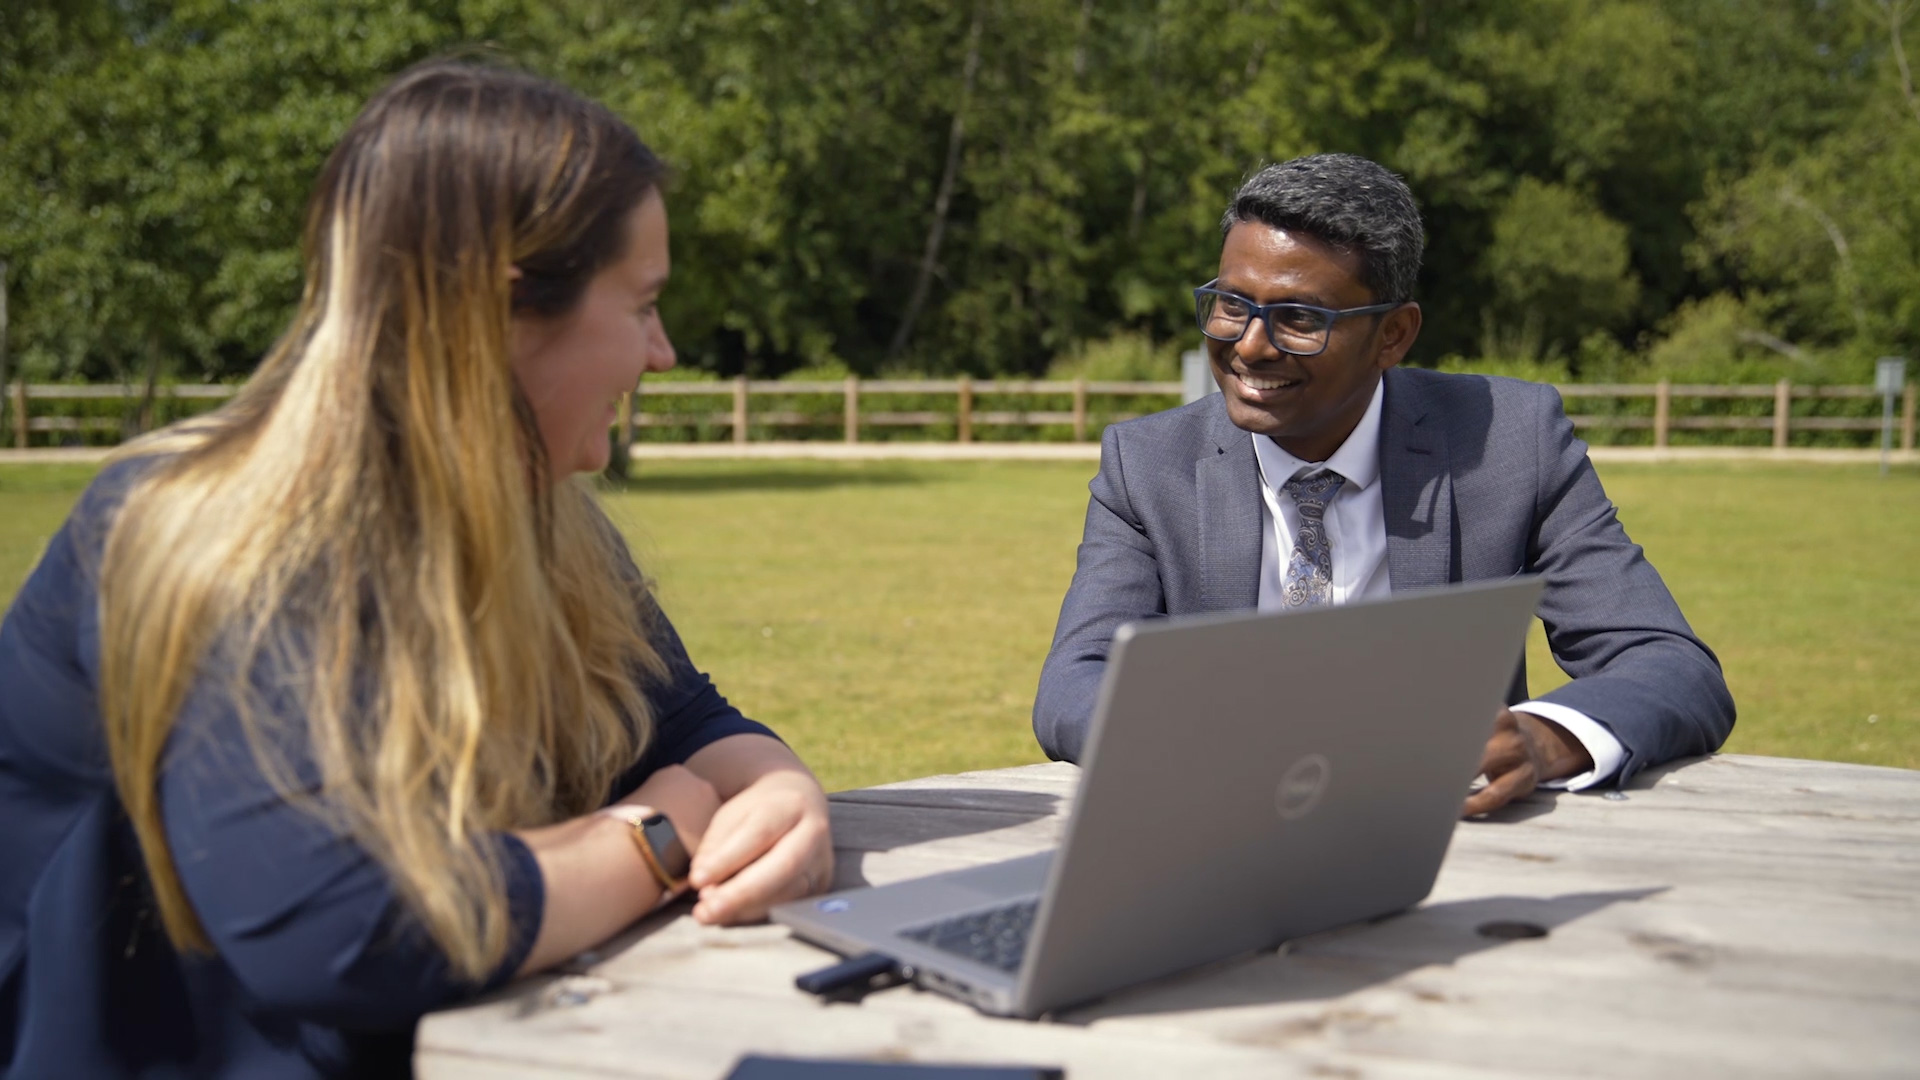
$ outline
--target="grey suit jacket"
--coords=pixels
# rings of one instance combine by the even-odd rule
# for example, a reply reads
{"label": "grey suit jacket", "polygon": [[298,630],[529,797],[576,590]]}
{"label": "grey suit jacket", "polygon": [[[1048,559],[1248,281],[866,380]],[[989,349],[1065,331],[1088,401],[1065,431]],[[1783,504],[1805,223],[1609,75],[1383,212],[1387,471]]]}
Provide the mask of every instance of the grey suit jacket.
{"label": "grey suit jacket", "polygon": [[[1380,456],[1389,579],[1395,593],[1538,572],[1547,579],[1539,610],[1553,653],[1574,680],[1540,698],[1579,710],[1610,729],[1626,751],[1617,782],[1650,765],[1717,750],[1733,727],[1735,709],[1715,656],[1692,632],[1657,572],[1627,536],[1552,388],[1523,381],[1395,367],[1385,374]],[[1219,394],[1190,405],[1107,427],[1074,576],[1040,680],[1032,721],[1041,745],[1053,759],[1079,760],[1114,631],[1124,622],[1171,615],[1252,610],[1257,604],[1263,518],[1258,469],[1249,434],[1231,424]],[[1509,704],[1527,699],[1524,662],[1509,693]]]}

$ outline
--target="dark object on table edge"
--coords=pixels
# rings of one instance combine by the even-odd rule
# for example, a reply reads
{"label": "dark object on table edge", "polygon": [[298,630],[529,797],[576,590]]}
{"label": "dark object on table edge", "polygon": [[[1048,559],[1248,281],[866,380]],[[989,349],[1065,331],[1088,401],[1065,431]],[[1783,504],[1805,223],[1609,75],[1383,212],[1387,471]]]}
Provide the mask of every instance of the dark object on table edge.
{"label": "dark object on table edge", "polygon": [[853,1080],[1065,1080],[1065,1070],[1057,1067],[1023,1066],[1000,1066],[808,1059],[746,1055],[738,1063],[725,1080],[832,1080],[843,1077]]}

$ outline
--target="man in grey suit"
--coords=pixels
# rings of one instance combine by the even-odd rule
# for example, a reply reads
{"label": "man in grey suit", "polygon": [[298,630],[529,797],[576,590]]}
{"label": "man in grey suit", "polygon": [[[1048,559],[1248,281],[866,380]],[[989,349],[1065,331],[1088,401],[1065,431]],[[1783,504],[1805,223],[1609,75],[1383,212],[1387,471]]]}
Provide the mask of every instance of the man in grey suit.
{"label": "man in grey suit", "polygon": [[[1055,759],[1078,760],[1114,632],[1122,623],[1160,616],[1310,606],[1534,572],[1547,578],[1540,611],[1554,655],[1573,681],[1530,700],[1523,665],[1493,726],[1481,767],[1490,782],[1465,802],[1464,814],[1484,813],[1545,785],[1573,789],[1626,781],[1643,767],[1718,749],[1733,726],[1734,706],[1714,655],[1692,632],[1660,577],[1622,528],[1552,387],[1513,380],[1400,368],[1423,322],[1413,298],[1424,234],[1412,196],[1398,177],[1365,158],[1329,153],[1268,167],[1244,183],[1225,215],[1218,278],[1195,291],[1196,314],[1221,394],[1106,429],[1075,573],[1041,677],[1033,724],[1042,747]],[[1286,719],[1286,688],[1274,687],[1274,716]]]}

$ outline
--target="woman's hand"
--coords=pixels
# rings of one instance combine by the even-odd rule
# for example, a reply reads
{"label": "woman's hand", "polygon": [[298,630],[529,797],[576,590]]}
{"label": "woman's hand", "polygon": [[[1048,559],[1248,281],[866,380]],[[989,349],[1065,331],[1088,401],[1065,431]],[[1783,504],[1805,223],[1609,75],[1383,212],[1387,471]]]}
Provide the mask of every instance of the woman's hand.
{"label": "woman's hand", "polygon": [[[517,832],[539,864],[544,890],[542,920],[534,943],[518,974],[541,970],[602,942],[656,906],[664,893],[635,847],[631,827],[597,811],[552,825]],[[666,815],[690,852],[698,849],[720,806],[720,797],[710,782],[682,766],[669,766],[656,772],[620,804],[644,806]]]}
{"label": "woman's hand", "polygon": [[687,762],[690,770],[709,779],[725,799],[712,821],[694,858],[689,881],[700,895],[692,915],[702,923],[727,925],[760,920],[774,904],[827,890],[832,881],[833,857],[826,798],[818,783],[785,745],[764,735],[740,735],[723,739],[699,751]]}
{"label": "woman's hand", "polygon": [[665,815],[673,825],[682,844],[690,854],[697,853],[721,804],[720,797],[710,783],[682,765],[669,765],[656,771],[642,784],[615,805],[644,806]]}
{"label": "woman's hand", "polygon": [[[774,903],[824,890],[831,883],[832,855],[825,796],[814,778],[783,743],[764,735],[738,735],[716,741],[693,755],[686,766],[663,767],[619,802],[648,807],[666,815],[692,855],[691,884],[701,892],[693,915],[702,922],[727,924],[761,919]],[[541,926],[520,974],[542,970],[608,938],[651,909],[662,894],[642,858],[634,850],[630,827],[596,811],[555,825],[518,831],[540,865],[545,891]]]}
{"label": "woman's hand", "polygon": [[700,894],[692,916],[708,924],[735,924],[763,919],[772,905],[822,891],[831,883],[833,858],[825,796],[809,774],[782,771],[769,773],[723,804],[714,819],[705,844],[695,856],[690,881]]}

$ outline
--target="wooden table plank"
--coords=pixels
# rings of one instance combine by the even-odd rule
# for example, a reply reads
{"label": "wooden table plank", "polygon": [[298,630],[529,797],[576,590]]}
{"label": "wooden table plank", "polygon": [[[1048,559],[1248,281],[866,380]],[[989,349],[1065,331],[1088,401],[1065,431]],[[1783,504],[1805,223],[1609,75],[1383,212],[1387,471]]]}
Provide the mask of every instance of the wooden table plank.
{"label": "wooden table plank", "polygon": [[[991,1020],[938,996],[899,988],[854,1005],[822,1005],[791,988],[792,977],[830,959],[772,927],[700,928],[677,909],[654,917],[562,976],[527,980],[486,1001],[428,1018],[419,1031],[420,1076],[721,1076],[744,1051],[859,1058],[1066,1064],[1071,1076],[1315,1076],[1696,1075],[1901,1075],[1920,1060],[1920,772],[1726,755],[1641,777],[1623,799],[1548,794],[1459,828],[1432,897],[1413,912],[1134,989],[1043,1023]],[[1058,842],[1078,770],[1057,764],[917,780],[833,796],[839,886],[884,882],[1036,851]],[[1518,919],[1548,927],[1543,940],[1496,941],[1476,933],[1485,922]]]}

